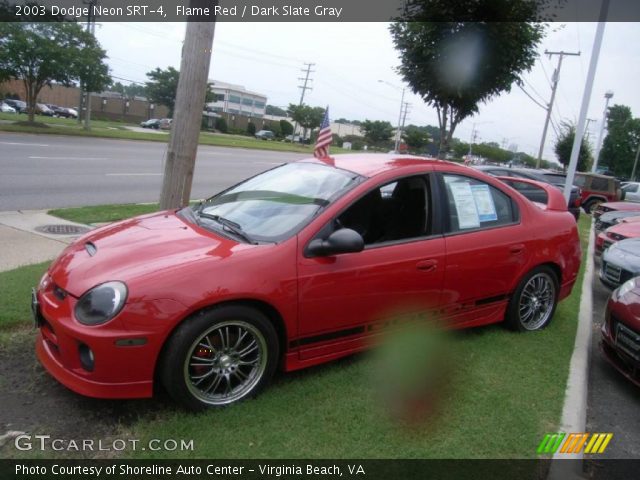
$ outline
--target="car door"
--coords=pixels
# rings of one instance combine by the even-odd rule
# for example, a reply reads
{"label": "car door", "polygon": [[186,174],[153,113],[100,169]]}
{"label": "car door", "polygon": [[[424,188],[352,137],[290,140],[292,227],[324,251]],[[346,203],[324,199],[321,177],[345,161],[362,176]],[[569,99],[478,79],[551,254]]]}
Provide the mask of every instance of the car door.
{"label": "car door", "polygon": [[311,257],[301,254],[298,267],[299,301],[299,344],[307,348],[299,353],[302,359],[350,348],[348,338],[374,332],[404,314],[428,311],[439,307],[445,264],[444,239],[440,233],[438,215],[433,206],[431,176],[421,175],[403,178],[377,186],[347,208],[321,230],[317,237],[339,228],[352,228],[364,237],[365,247],[361,252],[322,257]]}
{"label": "car door", "polygon": [[466,175],[443,172],[441,176],[443,210],[447,212],[444,224],[444,234],[447,259],[443,288],[443,313],[450,323],[458,327],[495,322],[503,313],[513,286],[529,258],[527,231],[521,223],[517,203],[501,190],[478,179]]}

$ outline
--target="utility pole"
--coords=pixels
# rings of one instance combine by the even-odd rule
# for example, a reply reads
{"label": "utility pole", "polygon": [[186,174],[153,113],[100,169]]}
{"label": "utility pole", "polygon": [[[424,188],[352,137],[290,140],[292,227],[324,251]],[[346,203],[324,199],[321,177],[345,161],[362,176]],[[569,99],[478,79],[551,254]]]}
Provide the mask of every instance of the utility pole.
{"label": "utility pole", "polygon": [[[403,132],[410,103],[405,101],[403,104],[404,111],[402,115],[402,119],[399,130],[398,129],[395,145],[394,152],[399,154],[399,146],[401,141],[401,137]],[[404,88],[403,91],[404,94]],[[402,108],[401,111],[402,114]]]}
{"label": "utility pole", "polygon": [[557,90],[562,63],[564,56],[579,56],[581,52],[574,53],[561,51],[559,52],[553,52],[545,50],[545,54],[551,58],[554,54],[559,56],[558,64],[553,74],[552,81],[552,93],[550,101],[547,107],[547,114],[544,126],[543,132],[536,164],[536,168],[540,168],[541,159],[542,157],[548,128]]}
{"label": "utility pole", "polygon": [[[94,8],[97,4],[97,0],[83,0],[83,4],[88,6],[87,22],[86,27],[86,31],[93,33],[95,30],[95,25]],[[78,113],[77,122],[79,126],[82,122],[82,112],[83,104],[85,104],[85,89],[82,80],[79,85],[79,89],[80,91],[79,96]]]}
{"label": "utility pole", "polygon": [[[85,106],[86,108],[84,120],[84,130],[90,130],[91,104],[91,93],[87,88],[85,94]],[[89,20],[90,19],[88,27],[92,36],[95,36],[95,15],[93,15],[92,11],[94,7],[97,3],[97,0],[90,0]],[[80,119],[80,112],[78,116]]]}
{"label": "utility pole", "polygon": [[[207,21],[198,17],[190,17],[187,26],[182,51],[182,56],[172,125],[167,152],[162,188],[160,198],[160,209],[170,209],[188,205],[190,197],[203,109],[208,85],[208,79],[215,25],[215,15],[212,21],[210,16]],[[190,7],[212,6],[210,0],[190,0]],[[213,6],[218,5],[218,0],[213,0]]]}
{"label": "utility pole", "polygon": [[[310,69],[316,64],[312,63],[304,63],[306,70],[304,69],[300,70],[306,75],[303,77],[298,77],[298,81],[303,81],[303,84],[298,86],[301,90],[301,94],[299,104],[298,106],[302,106],[306,90],[312,90],[312,87],[307,86],[308,82],[313,81],[310,77],[310,73],[316,73]],[[296,132],[298,125],[297,119],[294,124],[292,139],[292,144],[295,138]]]}
{"label": "utility pole", "polygon": [[607,91],[605,94],[605,106],[602,123],[600,129],[599,135],[594,156],[594,162],[592,168],[592,172],[595,173],[597,169],[603,140],[603,136],[608,116],[608,105],[610,100],[614,95],[612,91]]}
{"label": "utility pole", "polygon": [[478,137],[478,133],[476,129],[476,123],[473,123],[471,135],[470,139],[468,156],[471,157],[472,153],[472,146],[475,142]]}

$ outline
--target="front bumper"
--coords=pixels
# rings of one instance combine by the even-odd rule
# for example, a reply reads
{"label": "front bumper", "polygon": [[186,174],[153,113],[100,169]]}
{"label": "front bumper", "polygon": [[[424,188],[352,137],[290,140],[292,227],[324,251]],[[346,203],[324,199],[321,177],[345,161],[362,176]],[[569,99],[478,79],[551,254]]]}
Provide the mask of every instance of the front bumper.
{"label": "front bumper", "polygon": [[[40,290],[36,293],[39,306],[39,329],[36,345],[37,356],[44,368],[58,381],[76,393],[97,398],[140,398],[152,396],[156,363],[164,341],[170,332],[177,314],[183,307],[175,302],[168,300],[127,305],[117,317],[103,325],[85,326],[75,320],[73,313],[76,300],[68,294],[64,300],[54,295],[50,289]],[[89,369],[82,355],[82,350],[91,352],[91,364]]]}
{"label": "front bumper", "polygon": [[609,363],[625,377],[634,384],[640,387],[640,362],[632,357],[617,346],[615,341],[611,334],[611,328],[605,323],[601,329],[602,339],[599,345],[604,358]]}

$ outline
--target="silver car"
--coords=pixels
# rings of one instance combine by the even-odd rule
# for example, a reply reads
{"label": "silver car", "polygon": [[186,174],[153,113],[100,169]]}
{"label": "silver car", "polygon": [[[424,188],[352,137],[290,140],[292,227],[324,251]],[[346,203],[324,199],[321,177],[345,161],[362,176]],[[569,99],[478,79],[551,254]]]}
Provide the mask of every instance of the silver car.
{"label": "silver car", "polygon": [[635,276],[640,275],[640,238],[632,238],[616,242],[604,251],[599,276],[603,284],[612,289],[616,288]]}

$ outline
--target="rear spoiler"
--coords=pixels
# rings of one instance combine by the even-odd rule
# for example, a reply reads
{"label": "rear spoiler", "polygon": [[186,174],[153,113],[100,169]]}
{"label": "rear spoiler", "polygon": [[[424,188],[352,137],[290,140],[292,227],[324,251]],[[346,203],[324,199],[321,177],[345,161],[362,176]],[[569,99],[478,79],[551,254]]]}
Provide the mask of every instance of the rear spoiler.
{"label": "rear spoiler", "polygon": [[555,186],[550,184],[522,178],[507,177],[503,176],[499,176],[494,178],[496,178],[508,184],[511,183],[524,183],[529,184],[544,190],[547,194],[547,202],[546,209],[556,211],[567,211],[567,203],[562,192]]}

